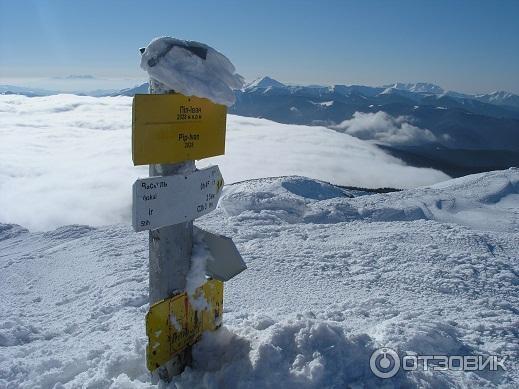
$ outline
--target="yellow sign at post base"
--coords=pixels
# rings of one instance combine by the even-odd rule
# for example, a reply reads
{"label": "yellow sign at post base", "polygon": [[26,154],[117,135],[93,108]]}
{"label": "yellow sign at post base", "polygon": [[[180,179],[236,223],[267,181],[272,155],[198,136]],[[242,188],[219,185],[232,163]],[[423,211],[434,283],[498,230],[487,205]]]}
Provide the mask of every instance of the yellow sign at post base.
{"label": "yellow sign at post base", "polygon": [[168,299],[163,300],[152,305],[146,317],[146,330],[148,338],[147,353],[147,367],[152,372],[170,360],[178,353],[197,342],[204,331],[212,331],[221,326],[223,311],[223,282],[216,280],[209,280],[195,291],[194,299],[206,307],[201,310],[195,310],[190,302],[186,292],[181,293]]}
{"label": "yellow sign at post base", "polygon": [[132,135],[132,154],[134,165],[173,163],[204,158],[224,154],[225,150],[226,117],[227,106],[216,104],[205,98],[188,97],[178,93],[172,94],[147,94],[135,95],[133,102]]}

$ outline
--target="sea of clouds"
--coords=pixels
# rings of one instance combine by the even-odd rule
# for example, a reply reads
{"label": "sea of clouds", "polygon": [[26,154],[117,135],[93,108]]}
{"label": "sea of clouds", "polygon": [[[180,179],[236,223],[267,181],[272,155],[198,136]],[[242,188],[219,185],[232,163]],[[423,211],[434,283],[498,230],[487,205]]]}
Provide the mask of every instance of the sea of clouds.
{"label": "sea of clouds", "polygon": [[[131,158],[131,97],[94,97],[70,95],[60,95],[32,98],[11,95],[0,97],[0,223],[16,223],[33,230],[45,230],[68,224],[100,225],[131,222],[131,186],[136,178],[148,176],[147,166],[134,167]],[[197,162],[199,167],[215,164],[219,165],[227,184],[253,178],[287,175],[301,175],[341,185],[368,187],[387,187],[406,188],[426,185],[449,179],[447,175],[435,170],[410,167],[366,141],[327,128],[280,124],[266,120],[228,115],[226,155]],[[350,127],[366,119],[356,115],[350,122]]]}
{"label": "sea of clouds", "polygon": [[436,137],[429,129],[423,129],[413,125],[410,118],[403,116],[394,117],[382,111],[372,113],[355,112],[352,118],[345,120],[332,128],[364,140],[370,140],[389,145],[418,145],[437,141]]}

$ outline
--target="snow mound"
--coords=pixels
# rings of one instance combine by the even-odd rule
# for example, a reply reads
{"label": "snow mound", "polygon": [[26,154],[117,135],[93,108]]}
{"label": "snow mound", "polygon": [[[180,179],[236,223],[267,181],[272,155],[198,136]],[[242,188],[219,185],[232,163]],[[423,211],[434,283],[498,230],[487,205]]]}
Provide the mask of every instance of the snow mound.
{"label": "snow mound", "polygon": [[235,68],[227,57],[209,46],[199,42],[181,40],[169,37],[162,37],[153,39],[146,48],[141,59],[141,68],[147,71],[151,78],[158,81],[170,89],[188,96],[206,97],[216,103],[230,106],[234,104],[235,100],[233,89],[239,89],[243,86],[244,78],[235,73]]}
{"label": "snow mound", "polygon": [[306,204],[314,200],[322,200],[347,196],[346,192],[337,187],[331,185],[327,183],[302,177],[293,176],[293,177],[270,178],[258,180],[253,180],[225,187],[224,194],[220,200],[219,205],[225,211],[227,215],[237,215],[245,211],[278,211],[283,214],[301,217],[305,214]]}
{"label": "snow mound", "polygon": [[[295,388],[390,387],[423,387],[424,383],[429,387],[446,387],[452,385],[452,378],[439,375],[435,377],[420,371],[404,374],[400,372],[390,379],[382,380],[374,376],[369,367],[370,356],[379,347],[376,341],[366,334],[353,334],[336,322],[311,319],[300,317],[275,323],[263,330],[249,330],[244,337],[224,327],[213,333],[205,333],[200,342],[193,347],[193,365],[189,368],[168,387],[177,389],[198,387],[221,388],[271,388],[276,387]],[[404,346],[409,350],[415,350],[425,355],[438,355],[444,353],[455,355],[467,355],[471,350],[452,335],[452,325],[428,325],[429,332],[420,331]],[[467,379],[467,385],[488,385],[495,376],[487,376],[491,381],[476,375]]]}
{"label": "snow mound", "polygon": [[7,239],[10,239],[16,237],[21,234],[29,232],[28,231],[28,230],[18,225],[12,224],[6,224],[0,223],[0,241]]}
{"label": "snow mound", "polygon": [[60,227],[54,230],[45,232],[43,235],[45,238],[54,239],[77,239],[87,235],[91,232],[95,230],[95,228],[89,226],[81,225],[72,225],[68,226]]}
{"label": "snow mound", "polygon": [[355,192],[345,190],[320,182],[298,177],[283,177],[252,181],[231,185],[225,189],[220,202],[220,206],[228,216],[261,214],[293,223],[339,223],[347,221],[363,220],[374,222],[412,221],[421,219],[455,223],[484,230],[517,231],[519,227],[519,169],[513,168],[509,170],[483,173],[448,181],[428,187],[390,193],[359,196]]}
{"label": "snow mound", "polygon": [[[324,388],[342,387],[346,384],[373,384],[377,381],[364,362],[368,360],[375,347],[369,336],[365,335],[350,336],[338,324],[302,319],[285,321],[271,325],[268,329],[251,333],[247,338],[237,335],[225,328],[213,333],[205,333],[201,342],[194,347],[193,353],[194,361],[192,369],[188,369],[175,383],[177,388],[192,388],[204,383],[208,387],[221,388],[225,387],[260,388],[282,387],[287,388]],[[392,382],[398,384],[400,376]]]}
{"label": "snow mound", "polygon": [[285,180],[282,185],[286,190],[296,195],[306,198],[318,200],[323,200],[338,197],[343,197],[346,195],[344,191],[337,187],[330,184],[315,180],[311,180],[303,177],[295,177],[289,180]]}

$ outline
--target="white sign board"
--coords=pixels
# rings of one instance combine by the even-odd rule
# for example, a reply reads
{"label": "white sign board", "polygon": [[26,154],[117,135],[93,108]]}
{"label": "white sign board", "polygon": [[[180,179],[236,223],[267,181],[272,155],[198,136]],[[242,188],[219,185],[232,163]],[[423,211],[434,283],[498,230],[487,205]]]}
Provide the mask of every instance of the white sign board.
{"label": "white sign board", "polygon": [[210,212],[216,208],[223,184],[223,180],[218,166],[213,166],[185,175],[160,176],[137,180],[133,186],[133,227],[135,231],[151,230],[193,220]]}
{"label": "white sign board", "polygon": [[207,261],[206,268],[206,274],[213,278],[223,281],[228,281],[247,268],[247,267],[237,248],[231,238],[206,231],[194,226],[194,233],[201,237],[202,241],[207,245],[211,254],[211,258]]}

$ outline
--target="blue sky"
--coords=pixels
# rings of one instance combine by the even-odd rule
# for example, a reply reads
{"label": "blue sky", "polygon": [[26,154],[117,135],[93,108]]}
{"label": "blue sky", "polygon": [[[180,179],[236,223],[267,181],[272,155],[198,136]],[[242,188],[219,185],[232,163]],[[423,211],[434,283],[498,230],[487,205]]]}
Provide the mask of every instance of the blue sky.
{"label": "blue sky", "polygon": [[[378,85],[399,81],[410,82],[423,81],[436,83],[448,89],[466,92],[487,92],[499,89],[519,93],[519,1],[366,1],[273,1],[269,0],[257,1],[119,1],[113,0],[55,1],[0,0],[0,85],[13,81],[27,84],[39,79],[40,84],[49,87],[75,83],[99,87],[129,86],[146,79],[146,74],[139,69],[139,47],[144,46],[154,37],[168,35],[184,39],[201,41],[218,49],[231,59],[239,72],[249,80],[262,75],[269,75],[283,82],[309,84],[331,84],[336,83]],[[62,80],[54,78],[69,75],[94,75],[96,80]]]}

